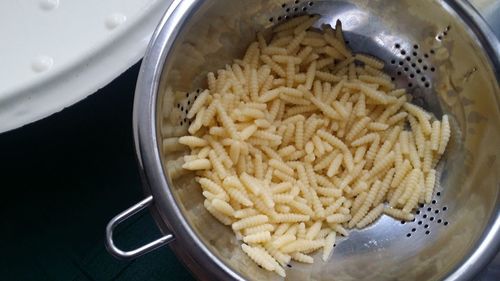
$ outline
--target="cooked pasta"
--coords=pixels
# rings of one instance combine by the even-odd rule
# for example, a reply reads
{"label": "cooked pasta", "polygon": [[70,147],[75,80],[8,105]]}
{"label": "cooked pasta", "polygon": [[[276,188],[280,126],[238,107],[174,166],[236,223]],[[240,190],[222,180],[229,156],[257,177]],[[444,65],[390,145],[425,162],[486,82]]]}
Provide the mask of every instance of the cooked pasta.
{"label": "cooked pasta", "polygon": [[442,122],[420,107],[412,104],[404,89],[396,89],[389,76],[383,72],[384,62],[367,54],[353,54],[344,43],[341,24],[337,22],[335,28],[323,25],[322,33],[311,27],[319,16],[301,16],[285,22],[275,27],[270,34],[258,33],[255,42],[250,44],[241,60],[236,60],[222,69],[207,74],[207,86],[192,104],[187,114],[190,123],[175,131],[175,135],[163,134],[162,147],[166,158],[175,152],[177,160],[167,160],[168,174],[173,179],[193,172],[201,188],[205,209],[224,225],[230,225],[248,257],[263,268],[285,277],[284,266],[292,260],[310,264],[314,261],[310,254],[321,248],[323,260],[327,260],[332,252],[337,235],[347,236],[351,228],[363,228],[373,223],[383,214],[402,220],[412,220],[419,203],[431,201],[437,175],[435,166],[446,149],[451,133],[449,116],[443,115]]}

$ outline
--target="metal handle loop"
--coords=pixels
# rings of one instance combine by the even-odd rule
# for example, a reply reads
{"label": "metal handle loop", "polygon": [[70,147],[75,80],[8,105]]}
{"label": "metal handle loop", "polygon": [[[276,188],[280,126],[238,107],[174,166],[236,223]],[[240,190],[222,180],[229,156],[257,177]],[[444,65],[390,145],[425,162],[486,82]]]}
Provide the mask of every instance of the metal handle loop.
{"label": "metal handle loop", "polygon": [[113,238],[113,232],[117,225],[149,206],[153,201],[153,197],[149,196],[143,200],[119,214],[112,219],[108,224],[106,228],[106,238],[105,242],[106,248],[108,252],[117,258],[126,260],[133,259],[152,251],[169,243],[175,239],[172,234],[168,234],[158,239],[140,247],[136,249],[128,251],[124,251],[115,246]]}

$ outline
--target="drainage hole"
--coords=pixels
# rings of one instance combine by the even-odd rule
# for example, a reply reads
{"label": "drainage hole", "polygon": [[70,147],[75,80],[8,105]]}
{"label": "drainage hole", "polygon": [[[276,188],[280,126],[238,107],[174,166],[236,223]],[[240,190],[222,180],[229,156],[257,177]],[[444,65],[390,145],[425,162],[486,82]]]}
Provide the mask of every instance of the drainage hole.
{"label": "drainage hole", "polygon": [[428,229],[425,233],[426,235],[430,234],[430,231]]}

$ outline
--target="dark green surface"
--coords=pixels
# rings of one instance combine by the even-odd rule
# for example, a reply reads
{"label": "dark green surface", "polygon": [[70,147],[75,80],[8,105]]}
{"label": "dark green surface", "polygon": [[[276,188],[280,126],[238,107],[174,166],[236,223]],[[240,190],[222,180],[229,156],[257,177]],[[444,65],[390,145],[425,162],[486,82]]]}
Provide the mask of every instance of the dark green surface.
{"label": "dark green surface", "polygon": [[[139,66],[136,65],[100,91],[81,102],[50,117],[10,132],[0,134],[0,170],[2,194],[0,209],[2,216],[0,224],[0,280],[193,280],[189,273],[167,247],[130,262],[118,261],[109,255],[104,248],[104,230],[107,223],[112,217],[143,198],[134,151],[132,132],[132,113],[134,89]],[[144,212],[122,226],[116,234],[118,244],[124,248],[136,246],[159,236],[159,232],[148,213]]]}

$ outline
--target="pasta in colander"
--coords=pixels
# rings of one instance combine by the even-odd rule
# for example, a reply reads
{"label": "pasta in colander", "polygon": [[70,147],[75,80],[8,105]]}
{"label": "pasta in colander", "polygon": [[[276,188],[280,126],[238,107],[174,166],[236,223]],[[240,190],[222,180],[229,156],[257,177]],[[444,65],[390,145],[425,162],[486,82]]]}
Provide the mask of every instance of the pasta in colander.
{"label": "pasta in colander", "polygon": [[183,168],[194,172],[205,197],[204,206],[216,219],[231,227],[242,243],[242,249],[253,261],[265,269],[285,276],[284,266],[292,260],[311,264],[314,260],[310,253],[322,248],[324,261],[331,255],[337,235],[348,236],[348,228],[362,228],[374,222],[384,213],[400,220],[411,220],[417,204],[431,201],[436,177],[435,165],[445,150],[451,134],[448,116],[444,115],[441,122],[423,109],[408,102],[405,91],[395,87],[383,70],[383,61],[365,54],[353,54],[344,44],[340,21],[335,28],[324,26],[322,31],[311,27],[318,17],[301,16],[276,27],[272,38],[268,41],[260,32],[255,42],[249,46],[243,58],[222,69],[207,75],[208,88],[201,93],[186,116],[193,120],[188,130],[190,135],[166,141],[164,145],[175,146],[177,142],[188,147],[192,153],[184,159]]}

